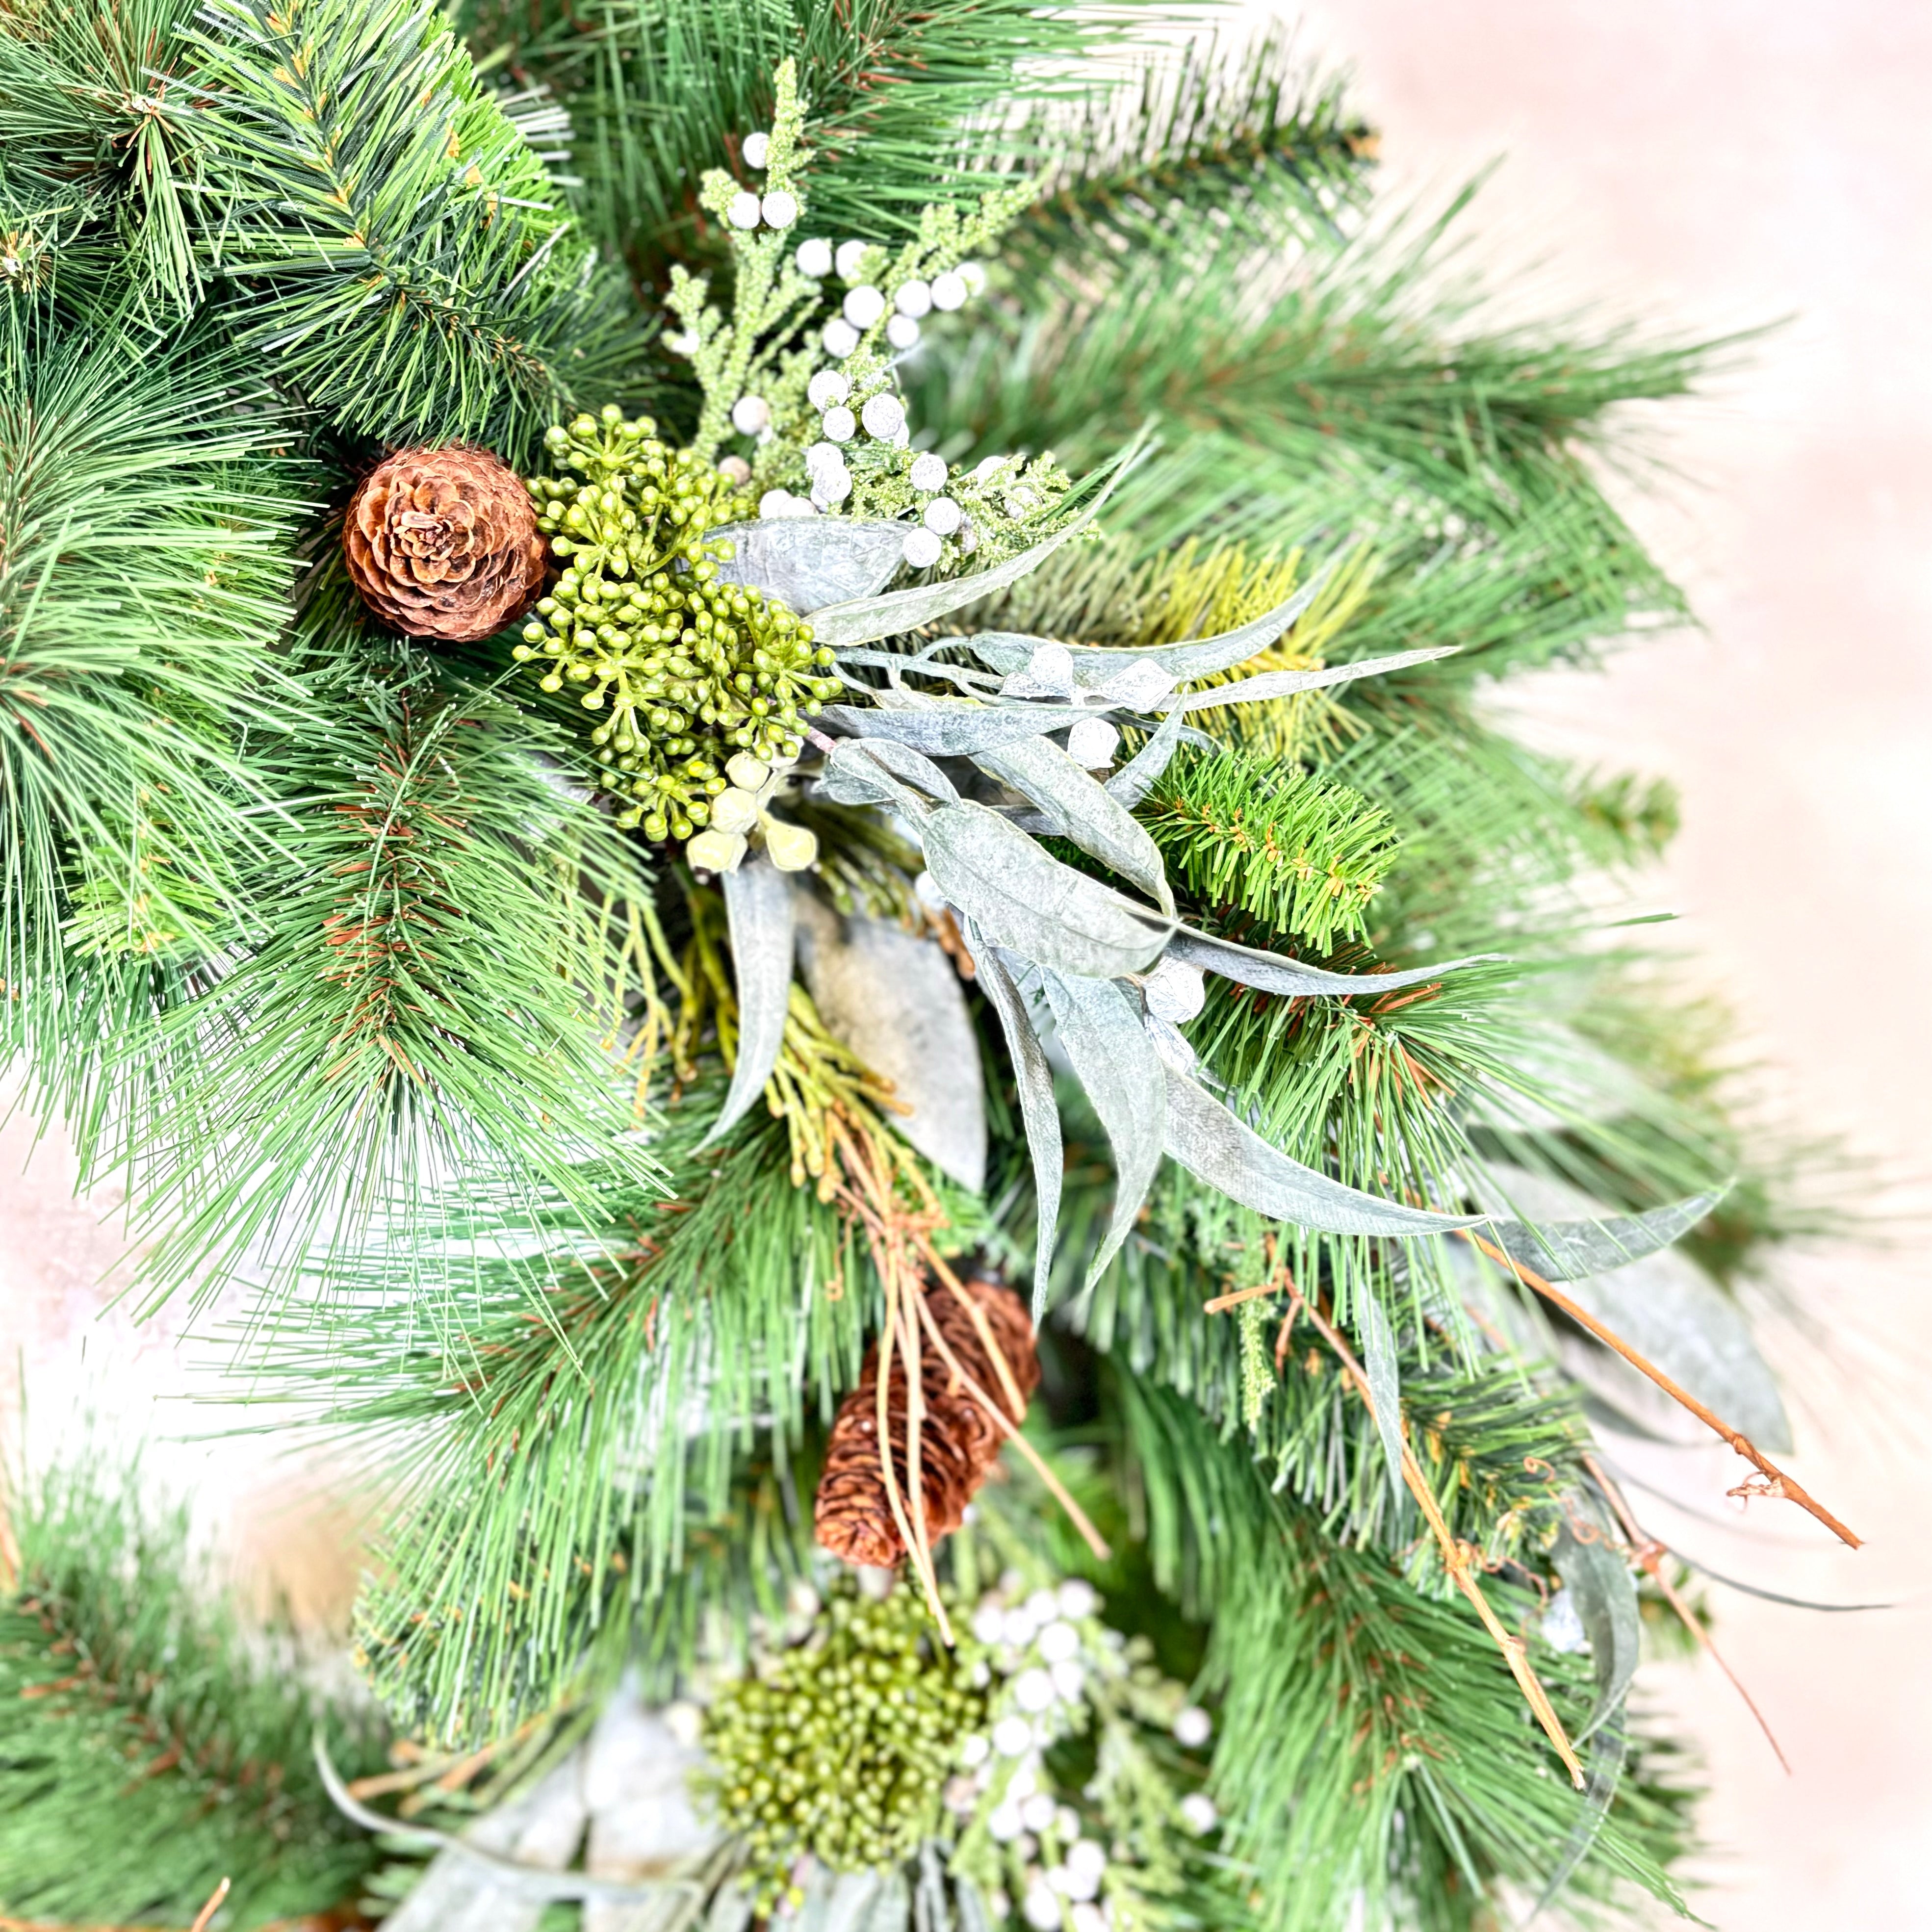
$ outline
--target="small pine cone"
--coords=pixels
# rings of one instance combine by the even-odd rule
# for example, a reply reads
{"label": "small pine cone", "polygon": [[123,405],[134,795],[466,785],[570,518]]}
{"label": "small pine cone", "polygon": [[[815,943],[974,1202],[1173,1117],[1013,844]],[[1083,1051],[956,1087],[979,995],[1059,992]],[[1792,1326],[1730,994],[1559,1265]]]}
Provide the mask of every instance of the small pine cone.
{"label": "small pine cone", "polygon": [[[903,1562],[908,1551],[888,1498],[878,1444],[878,1350],[868,1353],[858,1384],[842,1402],[832,1430],[814,1509],[818,1540],[846,1562],[887,1568]],[[920,1379],[926,1409],[920,1430],[920,1483],[928,1537],[934,1544],[959,1528],[966,1506],[998,1456],[1004,1433],[947,1364],[928,1334],[920,1334]],[[1019,1297],[995,1282],[971,1282],[962,1286],[978,1306],[1023,1400],[1037,1386],[1040,1371],[1030,1324]],[[929,1290],[926,1299],[934,1322],[961,1366],[992,1400],[1008,1407],[1004,1384],[980,1338],[978,1327],[948,1287]],[[896,1350],[888,1389],[887,1436],[901,1501],[910,1520],[906,1381],[903,1359]],[[1023,1419],[1024,1406],[1010,1414],[1016,1423]]]}
{"label": "small pine cone", "polygon": [[400,451],[380,464],[360,484],[348,508],[342,546],[349,574],[364,602],[382,620],[405,635],[466,643],[486,638],[526,611],[542,592],[545,576],[545,544],[537,530],[534,505],[517,475],[491,452],[470,446]]}

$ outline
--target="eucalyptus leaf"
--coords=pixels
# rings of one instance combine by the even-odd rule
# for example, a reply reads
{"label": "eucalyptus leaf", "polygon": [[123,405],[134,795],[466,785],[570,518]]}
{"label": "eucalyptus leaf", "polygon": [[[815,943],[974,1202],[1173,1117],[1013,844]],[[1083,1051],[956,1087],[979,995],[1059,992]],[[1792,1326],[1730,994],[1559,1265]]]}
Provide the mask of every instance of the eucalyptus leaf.
{"label": "eucalyptus leaf", "polygon": [[1429,982],[1462,968],[1496,959],[1499,955],[1473,956],[1434,965],[1387,973],[1348,976],[1306,965],[1281,955],[1247,947],[1184,928],[1177,932],[1168,948],[1168,956],[1262,991],[1294,997],[1378,993]]}
{"label": "eucalyptus leaf", "polygon": [[1009,956],[986,943],[970,920],[965,932],[978,966],[978,981],[999,1019],[1010,1058],[1036,1187],[1037,1228],[1032,1312],[1036,1325],[1045,1316],[1064,1173],[1063,1142],[1051,1069],[1033,1026]]}
{"label": "eucalyptus leaf", "polygon": [[1196,1082],[1169,1066],[1166,1070],[1167,1090],[1166,1150],[1179,1164],[1234,1201],[1270,1219],[1333,1234],[1407,1236],[1444,1233],[1474,1224],[1475,1216],[1447,1215],[1378,1198],[1295,1162],[1253,1131]]}
{"label": "eucalyptus leaf", "polygon": [[895,1122],[906,1141],[942,1171],[976,1194],[985,1184],[986,1128],[977,1042],[956,970],[938,942],[910,934],[895,922],[859,916],[842,917],[807,890],[796,895],[797,950],[806,987],[827,1030],[872,1072],[891,1082],[896,1103],[910,1110]]}
{"label": "eucalyptus leaf", "polygon": [[[931,756],[973,756],[1022,739],[1063,730],[1082,715],[1063,706],[980,704],[969,700],[944,698],[916,699],[914,694],[880,692],[878,706],[826,705],[822,716],[827,725],[850,736],[898,742]],[[890,700],[913,700],[911,706],[895,706]]]}
{"label": "eucalyptus leaf", "polygon": [[1105,789],[1120,805],[1130,811],[1139,805],[1162,776],[1189,729],[1184,724],[1185,706],[1177,703],[1171,706],[1160,727],[1131,760],[1106,782]]}
{"label": "eucalyptus leaf", "polygon": [[[1202,639],[1162,646],[1133,647],[1069,646],[1075,682],[1080,688],[1098,689],[1120,670],[1138,664],[1155,666],[1182,682],[1234,668],[1271,646],[1313,602],[1330,574],[1332,566],[1324,567],[1282,604],[1236,629]],[[986,632],[958,640],[988,668],[1008,676],[1026,670],[1044,638],[1016,633]]]}
{"label": "eucalyptus leaf", "polygon": [[1492,1224],[1489,1237],[1518,1264],[1552,1282],[1566,1282],[1618,1269],[1667,1247],[1706,1218],[1726,1190],[1711,1190],[1635,1216],[1606,1214],[1603,1219],[1532,1223],[1517,1220],[1496,1219]]}
{"label": "eucalyptus leaf", "polygon": [[935,808],[921,828],[928,870],[946,901],[977,926],[989,940],[1062,974],[1104,979],[1145,970],[1162,950],[1172,928],[1168,921],[1054,859],[1028,835],[987,808],[969,801]]}
{"label": "eucalyptus leaf", "polygon": [[732,542],[734,555],[718,562],[718,576],[725,582],[754,586],[802,616],[829,606],[872,596],[902,567],[906,525],[889,520],[814,517],[763,520],[727,526],[712,535]]}
{"label": "eucalyptus leaf", "polygon": [[703,1144],[715,1142],[743,1116],[762,1092],[778,1059],[788,1010],[794,956],[794,914],[791,884],[787,876],[760,854],[722,878],[737,993],[739,1032],[736,1064],[723,1108]]}
{"label": "eucalyptus leaf", "polygon": [[835,649],[868,643],[919,628],[1010,585],[1030,573],[1091,523],[1114,487],[1111,481],[1106,491],[1083,512],[1043,540],[1007,560],[973,574],[828,605],[814,613],[812,627],[818,641]]}
{"label": "eucalyptus leaf", "polygon": [[[1590,1522],[1581,1504],[1571,1499],[1575,1522],[1567,1520],[1558,1532],[1552,1560],[1566,1589],[1570,1592],[1590,1646],[1596,1696],[1589,1717],[1574,1742],[1580,1746],[1621,1710],[1639,1661],[1640,1622],[1636,1584],[1628,1562],[1614,1550],[1601,1526]],[[1586,1534],[1580,1536],[1574,1523],[1580,1523]]]}
{"label": "eucalyptus leaf", "polygon": [[1366,676],[1389,674],[1456,653],[1460,646],[1446,646],[1419,649],[1373,659],[1316,670],[1267,672],[1247,679],[1189,694],[1182,701],[1184,709],[1191,712],[1237,704],[1276,699],[1310,690],[1327,688]]}
{"label": "eucalyptus leaf", "polygon": [[1606,1724],[1589,1741],[1586,1788],[1581,1797],[1582,1810],[1566,1836],[1555,1864],[1525,1924],[1533,1924],[1557,1898],[1589,1852],[1618,1789],[1628,1753],[1628,1738],[1620,1724]]}
{"label": "eucalyptus leaf", "polygon": [[1061,1042],[1076,1076],[1106,1132],[1114,1156],[1117,1184],[1108,1228],[1088,1269],[1087,1285],[1090,1286],[1118,1252],[1145,1200],[1164,1151],[1167,1070],[1142,1026],[1140,1015],[1121,988],[1108,980],[1065,977],[1048,970],[1042,976]]}
{"label": "eucalyptus leaf", "polygon": [[980,755],[975,760],[980,768],[1023,794],[1055,821],[1054,829],[1143,890],[1171,917],[1175,910],[1161,854],[1150,834],[1105,788],[1058,746],[1044,738],[1033,738]]}
{"label": "eucalyptus leaf", "polygon": [[1399,1363],[1393,1325],[1377,1294],[1364,1286],[1357,1300],[1357,1325],[1362,1343],[1365,1370],[1369,1385],[1375,1423],[1398,1502],[1404,1494],[1403,1450]]}

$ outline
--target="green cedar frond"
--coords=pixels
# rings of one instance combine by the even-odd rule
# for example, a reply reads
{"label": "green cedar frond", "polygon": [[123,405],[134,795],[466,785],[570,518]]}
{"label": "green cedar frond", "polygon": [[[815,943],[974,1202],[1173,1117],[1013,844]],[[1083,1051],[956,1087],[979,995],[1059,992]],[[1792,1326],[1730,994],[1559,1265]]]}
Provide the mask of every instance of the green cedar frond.
{"label": "green cedar frond", "polygon": [[[1213,1786],[1224,1814],[1222,1850],[1252,1871],[1256,1910],[1268,1932],[1324,1932],[1342,1922],[1464,1932],[1489,1923],[1501,1888],[1535,1892],[1556,1865],[1587,1801],[1550,1770],[1548,1750],[1487,1634],[1460,1601],[1432,1601],[1406,1585],[1384,1557],[1330,1541],[1313,1515],[1270,1491],[1264,1474],[1183,1400],[1121,1376],[1115,1379],[1158,1580],[1215,1616],[1204,1680],[1222,1698]],[[1563,1901],[1581,1917],[1594,1900],[1628,1904],[1635,1889],[1684,1910],[1664,1870],[1687,1848],[1687,1794],[1670,1776],[1670,1750],[1634,1742],[1634,1760]],[[1579,1726],[1591,1701],[1587,1664],[1538,1646],[1534,1666],[1568,1726]],[[1491,1576],[1483,1585],[1510,1623],[1532,1613],[1535,1601]]]}
{"label": "green cedar frond", "polygon": [[197,126],[209,202],[220,212],[214,263],[247,284],[232,297],[230,319],[238,341],[265,355],[339,427],[391,441],[478,439],[523,467],[542,429],[586,399],[636,394],[632,368],[649,334],[617,280],[602,267],[521,132],[475,76],[468,54],[435,11],[416,0],[302,0],[284,12],[262,0],[213,0],[194,35],[196,82],[213,100]]}
{"label": "green cedar frond", "polygon": [[1322,777],[1230,752],[1178,758],[1138,813],[1177,879],[1196,898],[1215,907],[1251,914],[1268,931],[1264,945],[1279,938],[1299,938],[1325,952],[1340,939],[1364,938],[1366,910],[1396,858],[1397,838],[1388,814],[1350,788]]}
{"label": "green cedar frond", "polygon": [[66,1924],[188,1923],[225,1876],[232,1880],[223,1922],[246,1928],[350,1906],[375,1857],[372,1841],[338,1817],[319,1785],[310,1747],[318,1722],[326,1726],[336,1762],[355,1772],[380,1760],[366,1718],[348,1723],[303,1682],[302,1660],[289,1642],[244,1631],[202,1564],[190,1556],[185,1510],[148,1511],[136,1492],[136,1473],[106,1457],[50,1473],[5,1499],[20,1558],[0,1607],[0,1910]]}
{"label": "green cedar frond", "polygon": [[1014,238],[1020,258],[1035,262],[1105,242],[1130,248],[1194,224],[1248,223],[1262,209],[1271,221],[1298,215],[1311,236],[1333,229],[1336,209],[1358,202],[1377,142],[1371,128],[1352,111],[1338,83],[1316,80],[1285,31],[1274,27],[1254,40],[1229,44],[1212,30],[1188,41],[1181,57],[1153,56],[1138,70],[1138,84],[1097,85],[1071,113],[1054,102],[1036,105],[1017,146],[1054,154],[1045,192]]}

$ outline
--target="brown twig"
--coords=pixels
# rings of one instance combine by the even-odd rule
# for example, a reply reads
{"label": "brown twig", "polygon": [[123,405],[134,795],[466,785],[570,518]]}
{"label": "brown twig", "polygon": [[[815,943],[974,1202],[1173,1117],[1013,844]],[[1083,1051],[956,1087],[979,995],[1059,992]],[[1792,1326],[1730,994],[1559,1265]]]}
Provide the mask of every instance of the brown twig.
{"label": "brown twig", "polygon": [[1788,1776],[1793,1769],[1767,1720],[1743,1683],[1721,1654],[1710,1634],[1664,1572],[1662,1558],[1668,1552],[1665,1546],[1643,1533],[1618,1486],[1607,1475],[1594,1456],[1586,1454],[1581,1460],[1610,1503],[1628,1538],[1632,1557],[1653,1580],[1679,1619],[1718,1666],[1744,1702]]}
{"label": "brown twig", "polygon": [[[1586,1786],[1582,1768],[1553,1706],[1529,1661],[1525,1642],[1506,1630],[1472,1574],[1472,1551],[1454,1537],[1406,1439],[1406,1424],[1398,1418],[1402,1432],[1401,1472],[1438,1543],[1446,1569],[1498,1646],[1522,1695],[1568,1771],[1576,1789]],[[1298,1288],[1290,1287],[1290,1317],[1304,1310],[1312,1324],[1336,1355],[1368,1409],[1372,1421],[1376,1419],[1374,1400],[1365,1370],[1340,1334]]]}
{"label": "brown twig", "polygon": [[1762,1486],[1747,1486],[1730,1493],[1781,1496],[1797,1503],[1853,1549],[1862,1546],[1862,1540],[1757,1449],[1748,1437],[1724,1420],[1562,1291],[1510,1257],[1498,1246],[1468,1228],[1456,1231],[1483,1253],[1511,1270],[1520,1281],[1552,1303],[1634,1366],[1710,1428],[1737,1454],[1754,1464],[1764,1478]]}
{"label": "brown twig", "polygon": [[206,1932],[215,1913],[231,1888],[231,1880],[225,1875],[220,1881],[215,1890],[194,1922],[190,1932]]}

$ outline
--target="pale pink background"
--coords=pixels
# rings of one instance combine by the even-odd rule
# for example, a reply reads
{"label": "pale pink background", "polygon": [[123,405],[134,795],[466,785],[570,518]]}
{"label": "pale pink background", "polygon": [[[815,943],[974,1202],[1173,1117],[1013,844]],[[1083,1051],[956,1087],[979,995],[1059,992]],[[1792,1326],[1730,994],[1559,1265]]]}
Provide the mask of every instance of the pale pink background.
{"label": "pale pink background", "polygon": [[[1852,1131],[1908,1174],[1932,1168],[1932,13],[1897,0],[1320,0],[1305,20],[1305,45],[1356,63],[1362,100],[1385,130],[1385,172],[1394,189],[1438,194],[1499,153],[1509,157],[1477,211],[1499,263],[1550,258],[1529,309],[1599,296],[1610,310],[1714,332],[1795,314],[1744,374],[1659,418],[1654,446],[1688,478],[1660,497],[1629,493],[1630,513],[1692,591],[1708,632],[1634,651],[1604,681],[1552,681],[1522,704],[1544,740],[1670,773],[1683,788],[1688,826],[1671,868],[1645,903],[1687,915],[1678,932],[1748,1018],[1800,1118]],[[1702,1744],[1715,1786],[1703,1914],[1730,1932],[1932,1928],[1932,1621],[1926,1610],[1932,1484],[1912,1427],[1928,1388],[1928,1282],[1909,1236],[1894,1256],[1822,1257],[1792,1271],[1804,1307],[1838,1339],[1827,1369],[1787,1337],[1781,1347],[1803,1442],[1792,1470],[1870,1539],[1857,1556],[1834,1550],[1793,1510],[1760,1503],[1742,1530],[1720,1497],[1737,1469],[1722,1453],[1672,1476],[1716,1521],[1646,1504],[1654,1528],[1734,1574],[1800,1595],[1908,1598],[1883,1617],[1818,1617],[1714,1592],[1720,1640],[1772,1720],[1796,1769],[1786,1779],[1728,1688],[1708,1666],[1653,1668],[1648,1686]],[[182,1430],[212,1419],[171,1399],[205,1384],[164,1333],[92,1318],[116,1243],[73,1202],[57,1144],[22,1173],[28,1134],[18,1123],[0,1135],[0,1397],[25,1363],[38,1428],[52,1429],[82,1390],[106,1391],[118,1426]],[[320,1610],[340,1608],[352,1571],[340,1526],[302,1507],[303,1480],[244,1441],[166,1453],[244,1564]]]}

